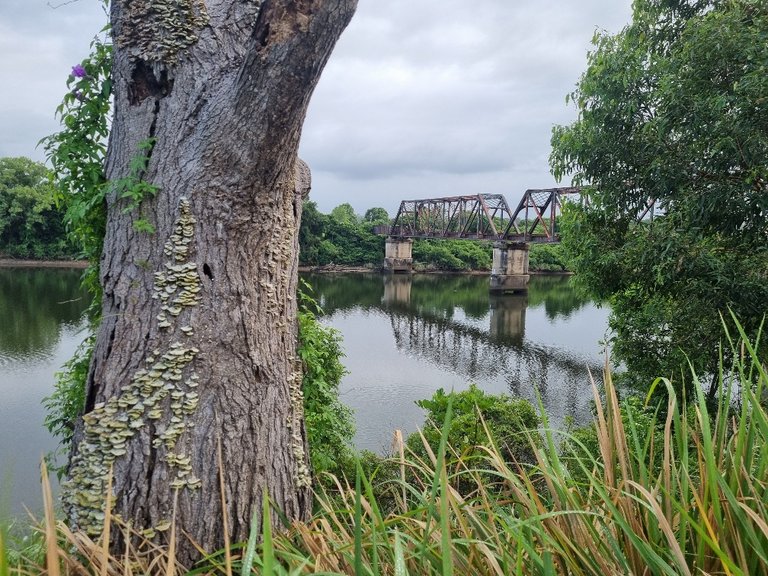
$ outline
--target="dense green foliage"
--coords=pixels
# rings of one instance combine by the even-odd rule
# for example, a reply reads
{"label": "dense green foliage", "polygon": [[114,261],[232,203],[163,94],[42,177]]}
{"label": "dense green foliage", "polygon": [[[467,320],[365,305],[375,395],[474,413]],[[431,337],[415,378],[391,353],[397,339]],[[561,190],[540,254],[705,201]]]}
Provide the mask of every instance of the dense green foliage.
{"label": "dense green foliage", "polygon": [[20,156],[19,158],[0,158],[0,257],[39,259],[59,259],[72,257],[75,251],[67,238],[64,225],[63,210],[56,206],[48,170],[41,164]]}
{"label": "dense green foliage", "polygon": [[489,243],[464,240],[415,240],[412,251],[415,269],[432,270],[464,271],[471,270],[490,270],[492,263],[491,247]]}
{"label": "dense green foliage", "polygon": [[[425,456],[424,440],[429,444],[433,452],[437,452],[442,437],[444,436],[454,452],[466,456],[477,453],[478,447],[494,445],[510,467],[522,462],[531,463],[534,459],[529,435],[538,435],[535,431],[541,422],[535,409],[527,400],[513,398],[505,394],[497,395],[488,394],[472,383],[467,390],[446,394],[443,389],[437,390],[430,399],[421,400],[416,403],[426,411],[426,424],[420,433],[410,434],[406,441],[408,446],[416,455]],[[447,420],[449,405],[452,412],[448,427],[444,430],[444,424]]]}
{"label": "dense green foliage", "polygon": [[299,316],[299,343],[298,352],[303,368],[303,387],[305,418],[311,463],[314,474],[318,477],[325,472],[337,473],[349,464],[353,458],[351,443],[355,430],[352,410],[341,403],[339,397],[339,385],[346,371],[340,360],[344,355],[341,345],[341,336],[337,330],[320,323],[315,313],[318,309],[317,304],[306,292],[302,292]]}
{"label": "dense green foliage", "polygon": [[[473,384],[466,390],[447,393],[440,388],[429,398],[415,403],[425,411],[425,419],[422,428],[403,439],[398,431],[395,435],[395,453],[390,456],[382,456],[365,450],[356,455],[363,473],[373,479],[371,488],[382,510],[391,511],[398,509],[398,500],[392,492],[392,486],[401,481],[414,481],[411,470],[398,467],[393,460],[401,451],[415,461],[430,462],[439,451],[442,443],[448,446],[444,459],[449,467],[459,464],[457,468],[478,465],[478,471],[489,449],[500,456],[510,469],[533,464],[535,460],[534,448],[540,445],[539,425],[541,421],[533,405],[526,400],[503,394],[488,394]],[[454,483],[456,489],[468,494],[477,488],[476,482],[462,478]],[[349,479],[357,473],[353,466],[340,471]],[[492,474],[478,472],[491,486],[495,481]]]}
{"label": "dense green foliage", "polygon": [[529,266],[530,270],[552,272],[564,272],[568,270],[568,265],[561,243],[543,243],[541,244],[531,244],[529,252]]}
{"label": "dense green foliage", "polygon": [[66,471],[77,419],[82,415],[85,408],[86,394],[86,385],[93,348],[95,344],[95,334],[90,334],[79,346],[72,357],[65,362],[61,370],[55,374],[55,380],[53,392],[42,400],[46,410],[44,423],[49,432],[60,441],[56,450],[46,456],[50,467],[61,479]]}
{"label": "dense green foliage", "polygon": [[79,256],[91,264],[84,278],[84,286],[94,295],[93,316],[97,315],[101,302],[98,269],[106,226],[106,207],[105,200],[108,184],[104,174],[104,164],[110,123],[112,83],[111,77],[112,47],[110,41],[97,39],[91,43],[92,53],[79,65],[82,73],[76,76],[74,68],[67,81],[68,91],[56,111],[62,125],[61,131],[41,140],[52,167],[52,180],[57,201],[65,208],[64,220],[68,231],[79,250]]}
{"label": "dense green foliage", "polygon": [[94,335],[100,320],[101,302],[101,287],[99,279],[99,264],[106,227],[106,196],[108,185],[104,172],[107,139],[110,125],[112,84],[111,76],[112,46],[110,41],[97,38],[91,44],[92,52],[82,63],[73,69],[67,80],[68,91],[56,111],[62,126],[62,130],[41,140],[52,166],[51,179],[56,200],[65,210],[63,218],[71,240],[78,248],[77,256],[88,261],[89,265],[82,278],[82,287],[90,293],[90,306],[88,312],[91,333],[58,373],[52,394],[43,400],[47,411],[45,425],[60,442],[58,449],[49,459],[55,471],[60,475],[66,470],[66,464],[55,460],[55,454],[68,454],[76,420],[81,416],[85,403],[86,380],[95,342]]}
{"label": "dense green foliage", "polygon": [[[373,226],[381,222],[377,220],[360,219],[349,204],[343,204],[333,209],[330,215],[320,213],[314,202],[307,202],[304,206],[299,236],[300,250],[299,257],[301,266],[326,266],[332,264],[338,265],[379,267],[383,261],[384,247],[384,237],[373,234]],[[384,209],[377,209],[385,213]]]}
{"label": "dense green foliage", "polygon": [[[751,0],[707,1],[643,1],[634,2],[634,21],[617,35],[597,34],[587,67],[572,98],[579,110],[579,119],[573,125],[553,129],[551,165],[557,177],[572,173],[575,183],[587,187],[589,203],[586,207],[571,206],[562,222],[564,247],[581,283],[594,297],[611,301],[614,353],[638,382],[647,382],[655,375],[666,375],[680,385],[689,379],[688,360],[702,377],[716,378],[721,342],[720,318],[731,308],[742,321],[748,334],[754,335],[768,307],[768,105],[768,15],[764,3]],[[655,218],[638,221],[650,200],[656,202]]]}

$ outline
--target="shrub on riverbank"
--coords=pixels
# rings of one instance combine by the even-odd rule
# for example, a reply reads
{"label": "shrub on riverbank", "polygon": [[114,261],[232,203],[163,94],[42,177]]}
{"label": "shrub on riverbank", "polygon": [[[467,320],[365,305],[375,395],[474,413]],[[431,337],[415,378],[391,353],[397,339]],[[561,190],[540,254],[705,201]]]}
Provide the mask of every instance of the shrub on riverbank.
{"label": "shrub on riverbank", "polygon": [[341,336],[338,330],[320,323],[315,314],[321,312],[318,303],[310,296],[311,288],[305,283],[299,293],[300,302],[298,355],[302,362],[305,421],[312,469],[316,476],[327,472],[338,473],[353,461],[352,440],[355,431],[353,411],[339,400],[339,387],[346,370],[340,360],[344,357]]}
{"label": "shrub on riverbank", "polygon": [[[418,401],[417,405],[426,411],[426,425],[421,432],[409,435],[406,442],[410,452],[416,457],[427,458],[429,451],[436,452],[444,433],[448,444],[456,454],[466,459],[479,454],[488,446],[495,446],[508,465],[512,467],[518,463],[529,464],[535,460],[532,448],[531,435],[536,435],[540,420],[534,407],[526,400],[513,398],[505,394],[497,395],[488,394],[473,384],[466,390],[447,394],[441,388],[429,399]],[[450,409],[452,414],[447,431],[442,428]]]}
{"label": "shrub on riverbank", "polygon": [[465,240],[415,240],[412,249],[415,268],[453,271],[490,270],[492,263],[492,250],[489,242],[480,242]]}
{"label": "shrub on riverbank", "polygon": [[[337,491],[318,493],[319,511],[310,522],[293,525],[286,534],[275,535],[267,514],[254,518],[254,526],[264,525],[264,541],[257,545],[256,538],[206,558],[192,573],[293,574],[497,574],[685,574],[720,573],[747,575],[768,573],[768,413],[761,400],[768,389],[766,365],[748,341],[731,342],[736,359],[731,367],[723,366],[719,374],[720,400],[711,412],[700,386],[693,399],[676,398],[666,379],[654,384],[670,388],[664,419],[652,414],[641,424],[619,401],[610,376],[606,373],[604,394],[595,389],[596,411],[594,442],[584,443],[573,435],[568,459],[562,457],[556,433],[544,427],[544,445],[531,444],[535,462],[515,469],[507,463],[499,447],[491,445],[470,458],[452,452],[448,443],[453,404],[446,403],[446,418],[436,450],[425,440],[425,457],[417,457],[404,445],[389,462],[400,474],[375,487],[376,476],[358,475],[352,485],[339,479]],[[109,555],[102,543],[72,533],[61,523],[55,524],[51,502],[43,527],[49,559],[47,574],[114,573],[185,573],[175,562],[173,546],[159,547],[145,543],[116,558]],[[41,559],[14,559],[14,567],[4,567],[0,551],[0,576],[11,572],[38,573],[46,570]],[[383,514],[376,492],[387,488],[396,508]],[[473,491],[456,490],[458,484],[473,484]],[[130,530],[115,523],[111,530]]]}

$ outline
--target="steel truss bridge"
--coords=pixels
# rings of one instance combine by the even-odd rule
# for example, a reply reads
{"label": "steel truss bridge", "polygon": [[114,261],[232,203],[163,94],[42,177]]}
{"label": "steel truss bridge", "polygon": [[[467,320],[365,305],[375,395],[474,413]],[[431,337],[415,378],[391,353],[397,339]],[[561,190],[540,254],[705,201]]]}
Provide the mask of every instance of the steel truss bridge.
{"label": "steel truss bridge", "polygon": [[558,242],[557,221],[564,196],[581,194],[580,188],[529,189],[524,194],[515,210],[511,211],[503,195],[497,194],[484,194],[428,199],[402,201],[391,226],[376,226],[375,233],[400,238],[462,239],[526,243],[547,242]]}

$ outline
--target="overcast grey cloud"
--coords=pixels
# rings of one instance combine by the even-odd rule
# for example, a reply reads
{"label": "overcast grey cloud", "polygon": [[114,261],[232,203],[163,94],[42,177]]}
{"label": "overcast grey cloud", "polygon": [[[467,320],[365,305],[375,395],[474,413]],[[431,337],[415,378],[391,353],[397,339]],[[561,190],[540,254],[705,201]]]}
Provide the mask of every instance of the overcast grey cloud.
{"label": "overcast grey cloud", "polygon": [[[301,154],[314,170],[311,197],[325,213],[340,203],[349,202],[360,213],[373,206],[382,206],[393,214],[400,200],[469,193],[502,193],[514,204],[526,188],[554,186],[547,168],[551,125],[572,122],[576,112],[564,102],[584,68],[594,30],[618,31],[630,20],[631,0],[476,0],[472,2],[453,0],[360,0],[358,13],[340,41],[314,95],[302,137]],[[99,0],[79,0],[55,9],[45,0],[2,0],[0,7],[0,61],[6,80],[0,99],[0,156],[28,156],[42,160],[42,150],[34,148],[38,140],[58,127],[52,114],[62,95],[68,70],[88,53],[89,42],[106,20]]]}

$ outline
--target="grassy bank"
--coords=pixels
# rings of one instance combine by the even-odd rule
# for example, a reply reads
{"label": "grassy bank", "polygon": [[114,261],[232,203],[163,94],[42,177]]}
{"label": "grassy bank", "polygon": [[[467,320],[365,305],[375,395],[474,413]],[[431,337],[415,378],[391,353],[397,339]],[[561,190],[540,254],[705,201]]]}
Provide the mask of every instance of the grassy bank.
{"label": "grassy bank", "polygon": [[[38,530],[38,546],[30,545],[24,551],[0,542],[0,576],[11,574],[287,574],[456,575],[565,574],[714,574],[755,575],[768,573],[768,414],[763,403],[768,386],[767,367],[748,342],[733,343],[739,353],[734,365],[721,370],[719,402],[709,407],[701,387],[690,400],[675,398],[671,390],[667,404],[654,412],[620,400],[608,373],[604,390],[595,389],[596,415],[594,428],[574,434],[556,433],[546,427],[523,433],[535,458],[526,464],[505,460],[502,447],[490,442],[478,449],[458,450],[447,444],[447,425],[437,444],[424,441],[424,449],[414,453],[401,440],[392,457],[367,474],[360,472],[348,482],[339,478],[317,494],[317,512],[310,522],[295,525],[281,535],[270,525],[266,498],[252,525],[265,528],[263,541],[235,544],[208,557],[194,568],[176,564],[173,543],[184,535],[168,530],[166,547],[136,540],[124,555],[112,556],[104,543],[117,531],[130,532],[118,522],[107,523],[107,532],[100,540],[90,540],[55,519],[54,506],[46,493],[47,513]],[[654,386],[664,388],[669,384],[661,379]]]}

